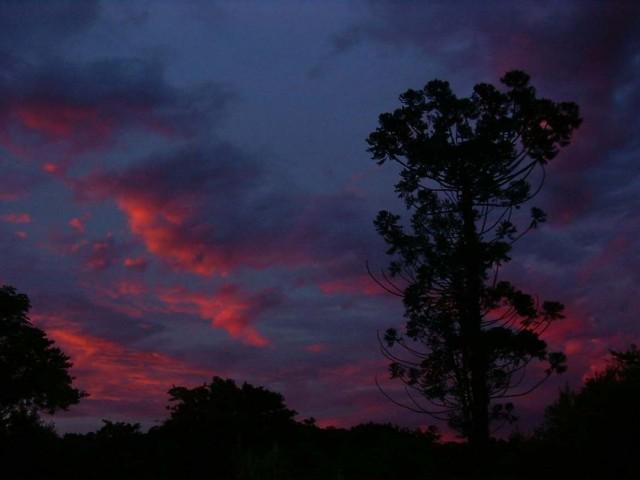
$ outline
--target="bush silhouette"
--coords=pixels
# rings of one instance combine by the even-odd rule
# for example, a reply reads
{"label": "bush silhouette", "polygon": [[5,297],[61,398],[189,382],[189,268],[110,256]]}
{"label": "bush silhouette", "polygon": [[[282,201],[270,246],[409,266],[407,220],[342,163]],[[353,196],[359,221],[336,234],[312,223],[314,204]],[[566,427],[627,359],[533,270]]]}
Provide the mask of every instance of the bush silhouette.
{"label": "bush silhouette", "polygon": [[561,392],[558,399],[546,410],[544,425],[540,433],[541,438],[555,448],[562,456],[566,455],[572,460],[567,462],[582,466],[589,475],[611,475],[616,478],[637,478],[637,461],[640,451],[640,352],[634,344],[627,350],[622,352],[612,351],[609,365],[602,371],[589,378],[577,393],[568,389]]}

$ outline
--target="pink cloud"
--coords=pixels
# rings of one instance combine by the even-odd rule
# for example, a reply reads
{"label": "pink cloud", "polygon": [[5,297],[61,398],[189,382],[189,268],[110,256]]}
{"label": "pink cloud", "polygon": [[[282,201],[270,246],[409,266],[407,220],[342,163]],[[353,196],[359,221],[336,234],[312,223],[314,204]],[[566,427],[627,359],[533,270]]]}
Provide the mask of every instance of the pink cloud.
{"label": "pink cloud", "polygon": [[140,320],[135,324],[139,326],[148,324],[148,320],[159,314],[165,313],[164,308],[159,304],[152,288],[139,277],[127,278],[126,274],[120,278],[113,280],[109,279],[104,283],[98,283],[93,278],[82,287],[92,291],[93,302],[98,306],[112,312],[116,312],[130,318]]}
{"label": "pink cloud", "polygon": [[314,343],[306,346],[305,349],[306,351],[314,353],[321,353],[325,352],[328,348],[327,344],[321,343]]}
{"label": "pink cloud", "polygon": [[115,291],[118,296],[123,295],[133,296],[137,296],[142,295],[148,292],[148,288],[145,284],[140,282],[127,279],[123,279],[116,282],[114,286]]}
{"label": "pink cloud", "polygon": [[85,233],[86,229],[86,225],[87,219],[86,217],[81,218],[79,217],[75,217],[71,219],[70,219],[68,223],[69,226],[79,233]]}
{"label": "pink cloud", "polygon": [[342,278],[329,280],[319,284],[319,288],[324,294],[329,295],[343,294],[346,295],[356,295],[375,296],[383,294],[388,294],[368,275],[363,275],[350,278]]}
{"label": "pink cloud", "polygon": [[73,363],[72,371],[78,387],[87,391],[90,395],[82,404],[99,402],[122,403],[151,402],[155,407],[155,412],[160,413],[166,401],[166,392],[172,385],[189,383],[193,384],[205,381],[212,376],[212,371],[194,366],[163,353],[147,350],[141,350],[125,346],[113,341],[83,332],[78,326],[62,317],[54,315],[32,315],[33,321],[39,326],[44,326],[47,333],[65,353],[69,355]]}
{"label": "pink cloud", "polygon": [[4,214],[0,216],[0,220],[10,223],[18,224],[22,224],[31,223],[32,217],[27,213],[7,213],[9,214]]}
{"label": "pink cloud", "polygon": [[[399,401],[406,401],[406,394],[402,388],[402,384],[388,379],[388,367],[386,359],[378,358],[374,360],[364,360],[318,369],[316,382],[323,389],[329,391],[343,391],[345,395],[342,401],[328,408],[324,405],[324,414],[318,416],[318,425],[325,426],[346,427],[360,423],[372,421],[389,421],[390,416],[404,414],[402,410],[390,403],[379,391],[375,383],[376,377],[387,393]],[[309,399],[310,404],[315,400]]]}
{"label": "pink cloud", "polygon": [[159,298],[166,303],[171,311],[198,315],[202,318],[210,321],[213,326],[225,330],[231,337],[251,346],[258,347],[264,347],[270,344],[269,340],[259,333],[252,323],[260,313],[271,301],[268,294],[248,295],[240,290],[237,285],[226,285],[212,294],[190,292],[182,288],[168,290],[159,294]]}
{"label": "pink cloud", "polygon": [[116,260],[118,256],[118,253],[115,248],[114,242],[111,236],[108,236],[105,240],[93,242],[87,259],[84,266],[91,270],[104,270],[113,264]]}
{"label": "pink cloud", "polygon": [[127,127],[137,128],[155,135],[172,138],[176,136],[176,129],[162,119],[154,107],[130,105],[125,101],[117,98],[91,103],[55,97],[44,100],[35,95],[22,100],[8,105],[0,113],[0,145],[18,157],[26,160],[43,159],[41,166],[42,171],[57,176],[64,175],[72,164],[76,162],[81,155],[94,151],[99,151],[112,147],[115,143],[119,134]]}
{"label": "pink cloud", "polygon": [[[147,251],[170,265],[177,270],[187,271],[200,276],[225,275],[238,266],[249,266],[255,268],[264,268],[276,265],[288,266],[309,263],[309,256],[304,251],[305,238],[299,238],[300,232],[281,232],[281,241],[276,241],[272,233],[261,231],[252,236],[248,235],[232,238],[237,232],[222,232],[225,218],[204,218],[202,203],[215,200],[209,197],[210,192],[193,189],[167,192],[166,179],[148,178],[154,174],[151,167],[151,172],[146,170],[131,174],[127,178],[140,176],[140,181],[130,185],[116,176],[92,176],[81,186],[83,195],[112,199],[125,215],[131,233],[141,239]],[[214,224],[217,219],[222,227]]]}
{"label": "pink cloud", "polygon": [[229,267],[228,262],[224,255],[209,244],[201,243],[194,241],[184,234],[185,223],[187,219],[186,209],[177,205],[159,204],[152,199],[132,194],[125,194],[119,196],[116,201],[121,210],[126,214],[131,232],[141,238],[149,252],[168,261],[178,268],[200,275],[208,276],[217,273],[225,274]]}
{"label": "pink cloud", "polygon": [[58,141],[73,138],[83,137],[83,141],[87,146],[101,144],[112,135],[113,127],[113,121],[107,118],[95,107],[91,106],[73,105],[58,101],[38,101],[32,100],[14,106],[13,112],[24,127],[42,134],[49,141]]}
{"label": "pink cloud", "polygon": [[124,259],[123,264],[126,268],[131,270],[142,271],[146,270],[148,263],[147,259],[140,257],[128,257]]}

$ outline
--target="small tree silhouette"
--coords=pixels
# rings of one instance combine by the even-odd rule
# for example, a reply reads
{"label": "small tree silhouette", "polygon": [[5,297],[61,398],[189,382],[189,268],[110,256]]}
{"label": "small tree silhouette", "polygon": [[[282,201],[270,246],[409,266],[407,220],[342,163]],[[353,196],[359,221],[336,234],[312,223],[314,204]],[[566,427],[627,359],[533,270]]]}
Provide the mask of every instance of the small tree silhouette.
{"label": "small tree silhouette", "polygon": [[248,468],[254,468],[257,461],[268,459],[273,452],[277,452],[279,443],[290,437],[295,426],[294,417],[297,413],[287,408],[282,395],[247,383],[238,386],[233,380],[214,377],[210,383],[193,388],[174,387],[169,390],[170,400],[170,417],[158,431],[175,446],[172,450],[178,458],[190,457],[194,459],[188,466],[180,465],[176,472],[183,477],[210,469],[213,463],[217,478],[234,478],[235,472]]}
{"label": "small tree silhouette", "polygon": [[606,368],[587,379],[582,389],[578,393],[567,389],[561,392],[557,401],[546,409],[543,435],[549,440],[578,448],[613,447],[619,452],[629,446],[633,446],[640,451],[640,444],[638,440],[638,429],[640,422],[640,351],[634,344],[626,351],[611,351],[611,360]]}
{"label": "small tree silhouette", "polygon": [[292,422],[296,412],[287,408],[282,395],[268,390],[262,387],[256,387],[245,382],[239,388],[233,380],[214,377],[211,383],[194,388],[174,387],[169,390],[170,400],[170,418],[167,423],[177,425],[190,425],[194,427],[215,428],[227,427],[234,431],[243,430],[254,430],[288,425]]}
{"label": "small tree silhouette", "polygon": [[638,459],[640,455],[640,440],[638,431],[640,423],[640,352],[634,344],[626,351],[611,351],[611,359],[606,368],[590,377],[579,391],[565,390],[560,392],[558,399],[546,409],[544,423],[538,434],[541,444],[547,451],[545,455],[553,465],[554,470],[565,470],[568,475],[584,478],[601,478],[634,479],[638,477]]}
{"label": "small tree silhouette", "polygon": [[[407,320],[404,334],[389,328],[380,347],[390,361],[391,376],[405,382],[408,398],[406,402],[392,401],[412,410],[443,419],[475,445],[487,444],[491,420],[513,419],[510,398],[529,393],[551,374],[565,370],[563,353],[550,353],[540,335],[552,321],[562,317],[563,306],[557,302],[540,302],[499,278],[500,267],[509,261],[512,244],[546,219],[544,212],[534,207],[526,224],[517,226],[515,212],[539,192],[544,180],[544,168],[570,140],[572,132],[581,124],[577,104],[539,98],[525,73],[512,70],[501,79],[506,92],[488,84],[477,84],[469,98],[455,97],[447,81],[433,80],[420,90],[409,90],[400,96],[401,108],[379,116],[379,127],[368,137],[369,151],[378,163],[395,162],[402,168],[396,191],[411,213],[410,221],[403,223],[400,216],[381,210],[374,223],[389,247],[388,254],[394,256],[387,272],[375,280],[390,292],[403,298]],[[547,362],[545,377],[534,383],[523,383],[525,369],[533,361]],[[389,349],[396,344],[403,353]]]}

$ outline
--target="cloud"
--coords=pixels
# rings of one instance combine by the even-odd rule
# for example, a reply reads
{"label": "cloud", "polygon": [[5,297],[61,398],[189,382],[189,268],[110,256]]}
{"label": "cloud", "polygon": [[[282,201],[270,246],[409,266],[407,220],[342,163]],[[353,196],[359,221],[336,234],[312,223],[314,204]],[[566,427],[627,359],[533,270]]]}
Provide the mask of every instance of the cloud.
{"label": "cloud", "polygon": [[443,73],[456,85],[467,85],[483,81],[495,82],[506,70],[523,69],[531,74],[542,95],[557,100],[573,100],[579,104],[585,121],[574,137],[573,144],[551,164],[548,187],[538,201],[550,211],[549,220],[565,225],[589,214],[589,210],[598,205],[600,190],[611,190],[612,185],[621,186],[636,178],[635,174],[628,176],[629,168],[619,170],[615,180],[604,184],[595,167],[601,166],[611,174],[610,161],[614,152],[624,150],[637,135],[635,117],[640,104],[640,96],[631,85],[640,68],[634,56],[640,46],[640,3],[621,1],[612,3],[568,1],[551,5],[532,2],[523,2],[495,5],[491,8],[477,2],[435,3],[409,3],[398,9],[394,1],[367,2],[368,12],[361,19],[335,38],[337,54],[348,54],[355,45],[390,45],[400,48],[417,48],[430,62],[434,62],[439,75]]}
{"label": "cloud", "polygon": [[31,223],[32,219],[30,214],[26,213],[9,213],[0,215],[0,220],[10,223],[18,224],[22,224]]}
{"label": "cloud", "polygon": [[89,253],[85,263],[86,267],[92,270],[104,270],[113,264],[117,263],[119,255],[116,249],[113,236],[109,236],[102,240],[93,242],[89,247]]}
{"label": "cloud", "polygon": [[149,253],[161,259],[175,269],[203,276],[224,275],[241,268],[261,269],[280,267],[297,269],[322,265],[325,269],[336,270],[357,262],[357,270],[362,271],[371,236],[362,233],[361,222],[368,224],[369,218],[364,215],[363,200],[353,194],[315,195],[304,194],[290,184],[285,192],[274,181],[273,175],[251,157],[231,145],[214,144],[207,147],[179,149],[174,152],[150,157],[125,170],[97,173],[76,182],[75,189],[79,199],[113,201],[125,215],[131,233],[143,243]]}
{"label": "cloud", "polygon": [[[334,9],[323,11],[332,29],[368,9],[369,13],[335,39],[331,55],[354,55],[311,82],[299,83],[305,64],[292,65],[280,49],[263,52],[248,44],[233,44],[249,56],[239,71],[237,59],[214,48],[206,52],[191,48],[193,39],[205,47],[219,40],[214,29],[196,27],[187,42],[172,42],[189,24],[174,26],[176,10],[91,2],[11,2],[0,19],[0,154],[3,212],[28,212],[34,219],[27,239],[16,238],[16,226],[0,221],[0,243],[3,248],[2,280],[25,289],[33,297],[35,319],[73,353],[76,376],[95,394],[75,410],[80,415],[130,414],[132,419],[161,415],[169,384],[206,381],[211,373],[226,374],[231,366],[245,378],[284,392],[295,409],[340,426],[371,419],[416,425],[427,422],[392,407],[376,389],[373,377],[385,378],[386,362],[377,356],[376,329],[403,324],[401,303],[378,288],[366,275],[365,260],[375,269],[386,264],[385,249],[370,223],[379,204],[392,201],[392,182],[375,173],[360,179],[346,156],[366,155],[360,141],[376,119],[370,105],[385,105],[403,79],[443,76],[465,95],[478,80],[495,82],[506,68],[528,69],[543,96],[579,101],[586,118],[571,147],[553,162],[539,203],[549,211],[550,223],[518,245],[504,275],[526,290],[567,303],[569,316],[547,332],[551,345],[570,355],[569,381],[575,383],[597,366],[608,348],[637,338],[640,303],[632,294],[639,279],[637,221],[639,177],[634,162],[640,152],[635,116],[638,109],[637,8],[633,2],[604,6],[595,2],[482,4],[368,2],[333,19]],[[323,40],[307,30],[299,48],[312,63]],[[274,54],[281,59],[268,77],[246,74]],[[556,393],[551,387],[531,403],[537,410]],[[365,86],[367,72],[385,73]],[[256,39],[271,27],[256,23]],[[216,77],[236,83],[233,89],[215,82]],[[388,388],[402,397],[402,388],[389,381]],[[111,25],[128,25],[113,38]],[[225,138],[242,138],[243,144],[224,143]],[[334,128],[344,130],[345,138],[335,139]],[[332,181],[316,173],[331,170]]]}
{"label": "cloud", "polygon": [[[43,175],[39,172],[35,173],[17,165],[3,162],[4,164],[0,163],[3,169],[2,181],[1,182],[0,201],[5,202],[13,202],[24,199],[32,189],[43,183]],[[0,137],[0,144],[2,140]]]}
{"label": "cloud", "polygon": [[640,95],[634,86],[640,70],[637,53],[640,47],[640,3],[622,1],[613,3],[568,1],[560,3],[521,2],[488,6],[475,2],[439,3],[412,2],[399,8],[395,2],[367,2],[366,13],[347,30],[334,39],[334,55],[354,56],[384,48],[396,49],[425,64],[425,82],[436,76],[450,81],[459,95],[468,95],[473,84],[482,81],[495,83],[505,71],[517,68],[529,72],[540,95],[557,101],[572,100],[580,105],[584,122],[567,148],[549,165],[545,187],[534,203],[549,212],[549,223],[516,244],[513,253],[514,261],[501,272],[504,278],[543,299],[557,299],[567,306],[567,318],[553,325],[544,336],[554,350],[563,350],[569,356],[569,371],[520,404],[526,426],[530,426],[540,419],[541,407],[557,395],[557,388],[565,381],[575,386],[603,365],[609,348],[622,348],[640,338],[637,321],[640,303],[630,292],[638,278],[636,257],[630,253],[639,250],[638,223],[629,212],[638,210],[640,203],[637,193],[640,177],[635,161],[640,153],[638,123],[634,120],[640,107]]}
{"label": "cloud", "polygon": [[[85,271],[98,272],[105,271],[122,263],[124,257],[133,250],[133,245],[129,242],[116,237],[112,232],[97,236],[84,234],[84,228],[80,229],[73,227],[73,232],[55,230],[50,233],[47,244],[40,247],[49,252],[76,259]],[[82,222],[78,225],[85,226]]]}
{"label": "cloud", "polygon": [[247,294],[237,285],[230,284],[219,288],[212,294],[190,292],[182,288],[167,290],[159,294],[159,298],[168,305],[172,312],[195,314],[211,322],[212,326],[223,329],[232,337],[248,345],[256,347],[265,347],[271,343],[268,339],[261,335],[252,324],[263,312],[277,305],[281,301],[279,294],[271,290],[261,292],[257,294]]}
{"label": "cloud", "polygon": [[324,294],[331,295],[341,294],[342,295],[363,295],[367,296],[384,295],[388,294],[368,275],[364,274],[356,277],[331,279],[323,282],[319,284],[319,288]]}
{"label": "cloud", "polygon": [[70,357],[73,364],[71,372],[76,379],[75,385],[89,393],[89,397],[82,400],[80,406],[73,407],[69,415],[90,415],[102,417],[106,414],[128,415],[137,418],[143,417],[147,419],[161,417],[167,400],[167,391],[174,385],[195,385],[206,381],[214,374],[211,370],[198,367],[161,352],[130,347],[83,331],[76,323],[61,316],[51,315],[33,315],[33,321],[39,326],[45,326],[47,335]]}
{"label": "cloud", "polygon": [[[287,370],[286,374],[289,379],[289,383],[295,386],[295,395],[288,404],[307,415],[315,416],[320,426],[349,427],[359,423],[399,421],[406,425],[408,421],[415,426],[426,423],[430,423],[430,419],[422,417],[407,418],[404,411],[393,407],[378,389],[375,383],[377,377],[387,393],[402,401],[407,397],[401,385],[386,380],[387,369],[386,360],[379,358],[374,360],[362,359],[331,365],[313,367],[314,373],[313,381],[309,378],[308,371],[295,372]],[[304,409],[299,409],[298,404],[302,405]]]}
{"label": "cloud", "polygon": [[69,220],[68,225],[78,233],[83,234],[81,233],[85,233],[86,229],[86,223],[88,219],[89,218],[74,217]]}
{"label": "cloud", "polygon": [[305,345],[305,350],[312,353],[317,354],[326,352],[328,349],[328,345],[323,343],[313,343],[306,346]]}
{"label": "cloud", "polygon": [[100,0],[85,0],[78,2],[71,0],[53,0],[49,2],[40,2],[36,0],[3,0],[2,5],[2,15],[0,15],[0,30],[3,34],[0,38],[0,48],[13,52],[17,51],[21,53],[51,49],[65,39],[84,31],[97,21],[100,11]]}
{"label": "cloud", "polygon": [[177,89],[168,84],[164,76],[164,64],[157,59],[100,59],[89,63],[74,63],[59,59],[34,64],[22,63],[6,70],[0,82],[0,145],[17,157],[42,163],[43,169],[51,173],[63,173],[89,152],[103,152],[116,147],[119,137],[136,131],[162,139],[184,139],[194,136],[217,120],[217,115],[232,95],[217,84],[208,83],[188,89]]}
{"label": "cloud", "polygon": [[145,271],[148,265],[147,259],[143,257],[128,257],[124,259],[123,264],[127,269],[138,271]]}
{"label": "cloud", "polygon": [[[112,199],[126,216],[131,233],[140,238],[149,252],[163,259],[177,268],[201,275],[208,275],[226,273],[231,266],[238,262],[238,253],[231,251],[231,246],[238,238],[229,238],[244,232],[227,227],[233,215],[244,214],[245,197],[256,184],[254,175],[249,168],[245,172],[241,166],[246,161],[237,150],[229,146],[220,145],[206,152],[191,150],[181,151],[172,155],[155,157],[122,172],[94,175],[78,183],[77,189],[83,197]],[[251,262],[250,255],[244,261]]]}

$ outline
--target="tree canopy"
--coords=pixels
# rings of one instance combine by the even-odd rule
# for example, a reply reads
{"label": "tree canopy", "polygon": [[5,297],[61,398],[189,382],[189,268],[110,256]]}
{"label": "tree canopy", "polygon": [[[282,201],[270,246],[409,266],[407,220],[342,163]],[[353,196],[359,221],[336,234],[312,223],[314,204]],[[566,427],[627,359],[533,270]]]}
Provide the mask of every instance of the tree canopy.
{"label": "tree canopy", "polygon": [[[484,82],[475,86],[470,97],[458,98],[445,81],[432,80],[421,90],[408,90],[400,96],[401,107],[379,116],[379,127],[368,137],[369,151],[378,163],[393,162],[400,166],[400,179],[394,188],[410,214],[409,220],[388,211],[380,211],[374,225],[389,246],[387,253],[393,257],[387,272],[378,281],[385,289],[403,298],[406,321],[404,332],[389,328],[380,347],[389,359],[391,376],[404,382],[408,395],[406,403],[391,399],[409,409],[447,420],[452,427],[478,445],[488,441],[490,421],[513,419],[510,398],[531,392],[546,376],[565,370],[565,356],[559,352],[551,352],[540,336],[552,321],[562,318],[563,305],[554,301],[540,301],[499,277],[500,268],[509,261],[512,244],[547,218],[543,210],[533,207],[527,220],[515,213],[538,193],[544,181],[545,166],[570,142],[571,134],[581,123],[577,104],[539,98],[526,73],[512,70],[501,79],[504,91]],[[532,362],[547,363],[543,378],[528,384],[523,373]]]}
{"label": "tree canopy", "polygon": [[538,434],[539,438],[549,451],[552,464],[566,466],[567,473],[587,478],[636,478],[640,443],[638,437],[638,427],[640,423],[640,352],[634,344],[625,351],[613,351],[606,367],[588,378],[579,390],[574,391],[567,388],[561,392],[557,400],[546,409],[544,423]]}
{"label": "tree canopy", "polygon": [[169,390],[170,400],[170,423],[179,424],[190,424],[202,426],[220,426],[224,424],[237,428],[241,425],[251,425],[252,429],[267,426],[275,426],[290,423],[297,412],[287,408],[282,395],[244,382],[240,388],[233,380],[214,377],[210,383],[193,388],[179,387],[174,387]]}
{"label": "tree canopy", "polygon": [[634,344],[627,351],[611,351],[611,358],[606,368],[588,378],[582,388],[576,392],[567,389],[561,393],[558,399],[546,409],[543,431],[546,437],[557,442],[580,448],[592,448],[599,451],[606,446],[620,446],[637,443],[637,428],[640,423],[640,411],[638,407],[640,400],[640,352]]}
{"label": "tree canopy", "polygon": [[0,288],[0,422],[4,423],[15,413],[34,414],[40,411],[52,413],[59,409],[65,409],[78,402],[85,393],[73,387],[69,370],[72,365],[68,356],[64,354],[44,332],[30,323],[28,316],[30,302],[28,296],[16,292],[13,287],[4,286]]}

